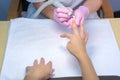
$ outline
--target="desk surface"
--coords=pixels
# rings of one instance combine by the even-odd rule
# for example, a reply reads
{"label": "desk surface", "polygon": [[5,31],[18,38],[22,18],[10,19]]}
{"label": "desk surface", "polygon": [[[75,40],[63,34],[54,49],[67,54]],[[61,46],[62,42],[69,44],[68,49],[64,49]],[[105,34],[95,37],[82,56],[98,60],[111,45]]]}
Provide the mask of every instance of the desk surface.
{"label": "desk surface", "polygon": [[[8,31],[9,21],[0,21],[0,71],[1,69],[3,60],[5,51],[6,43],[7,39],[7,35]],[[120,18],[116,19],[118,18],[114,19],[109,19],[109,20],[111,24],[116,37],[116,39],[118,43],[119,49],[120,47]]]}

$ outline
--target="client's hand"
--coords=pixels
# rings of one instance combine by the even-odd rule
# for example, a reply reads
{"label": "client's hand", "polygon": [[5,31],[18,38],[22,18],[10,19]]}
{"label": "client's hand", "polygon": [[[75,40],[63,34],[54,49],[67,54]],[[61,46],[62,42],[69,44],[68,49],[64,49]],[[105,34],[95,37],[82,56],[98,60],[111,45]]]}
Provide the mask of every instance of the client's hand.
{"label": "client's hand", "polygon": [[27,71],[28,71],[24,79],[25,80],[48,80],[46,79],[50,78],[50,76],[54,71],[52,68],[52,62],[49,61],[46,65],[45,62],[44,58],[41,58],[40,62],[39,64],[37,60],[34,61],[33,66],[29,66],[27,67]]}
{"label": "client's hand", "polygon": [[74,34],[72,34],[66,33],[61,35],[61,37],[70,39],[70,40],[67,45],[67,49],[76,57],[78,58],[79,57],[83,54],[86,53],[86,45],[88,38],[88,33],[87,31],[85,35],[84,32],[84,28],[83,23],[80,24],[81,28],[80,26],[80,31],[79,33],[78,28],[75,22],[75,20],[73,20],[72,23],[72,28],[74,32]]}

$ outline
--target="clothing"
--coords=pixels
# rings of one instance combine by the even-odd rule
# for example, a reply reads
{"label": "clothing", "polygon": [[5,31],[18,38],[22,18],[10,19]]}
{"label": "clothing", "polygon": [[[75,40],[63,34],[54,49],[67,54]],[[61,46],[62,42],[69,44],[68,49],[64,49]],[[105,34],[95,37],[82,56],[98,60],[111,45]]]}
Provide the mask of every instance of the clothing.
{"label": "clothing", "polygon": [[[64,6],[74,8],[74,9],[78,7],[77,6],[81,4],[83,1],[84,0],[59,0]],[[32,2],[31,3],[28,8],[27,13],[27,17],[29,18],[35,13],[36,9],[33,5],[32,3],[42,2],[46,0],[27,0],[28,2]],[[97,13],[93,13],[95,14],[92,14],[88,17],[91,18],[98,18]],[[47,18],[41,14],[40,14],[38,18],[45,19],[43,18]]]}
{"label": "clothing", "polygon": [[[71,7],[70,6],[74,5],[74,3],[78,3],[78,4],[82,2],[84,0],[59,0],[61,3],[67,7]],[[29,2],[33,3],[42,2],[46,0],[26,0]]]}

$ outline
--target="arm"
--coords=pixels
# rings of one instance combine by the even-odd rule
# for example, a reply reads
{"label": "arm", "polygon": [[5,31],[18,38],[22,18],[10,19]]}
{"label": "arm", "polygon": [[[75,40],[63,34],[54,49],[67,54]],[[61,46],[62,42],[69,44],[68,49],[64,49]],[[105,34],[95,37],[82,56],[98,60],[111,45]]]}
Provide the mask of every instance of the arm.
{"label": "arm", "polygon": [[84,4],[82,5],[88,8],[89,9],[89,13],[93,13],[97,11],[100,7],[102,4],[102,0],[86,0]]}
{"label": "arm", "polygon": [[91,61],[87,54],[88,53],[83,53],[83,55],[78,55],[80,56],[82,56],[78,58],[79,63],[82,71],[83,80],[99,80],[99,78],[98,78],[93,66]]}
{"label": "arm", "polygon": [[[53,19],[54,9],[55,8],[51,5],[47,7],[41,12],[41,13],[45,16],[51,19]],[[38,3],[33,3],[33,5],[36,6],[34,7],[38,9],[40,5],[41,6],[44,2],[40,2]]]}
{"label": "arm", "polygon": [[61,37],[70,39],[70,40],[67,45],[67,48],[71,54],[73,54],[77,59],[80,65],[82,72],[83,80],[99,80],[99,78],[98,78],[93,66],[91,60],[90,60],[88,55],[87,54],[86,49],[86,45],[88,37],[88,31],[85,35],[84,32],[84,28],[82,23],[80,26],[80,32],[78,32],[78,29],[75,23],[75,21],[73,21],[72,24],[72,26],[74,34],[70,34],[68,33],[61,35]]}
{"label": "arm", "polygon": [[[67,21],[69,20],[70,16],[69,17],[68,12],[71,12],[73,10],[71,8],[65,9],[59,8],[55,8],[51,5],[47,7],[41,12],[42,14],[50,19],[52,19],[59,23],[60,24],[65,26],[69,26],[68,25]],[[33,3],[33,4],[36,8],[40,8],[38,7],[40,6],[45,2],[41,2],[37,3]]]}

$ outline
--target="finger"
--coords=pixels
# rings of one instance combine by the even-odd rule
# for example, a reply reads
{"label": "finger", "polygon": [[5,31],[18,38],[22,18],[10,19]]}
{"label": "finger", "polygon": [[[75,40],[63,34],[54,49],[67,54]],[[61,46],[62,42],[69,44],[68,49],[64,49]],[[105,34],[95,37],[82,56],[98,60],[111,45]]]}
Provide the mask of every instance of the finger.
{"label": "finger", "polygon": [[46,64],[45,63],[45,62],[44,58],[41,58],[40,63],[42,65]]}
{"label": "finger", "polygon": [[72,21],[72,28],[74,32],[74,34],[79,35],[78,28],[74,19]]}
{"label": "finger", "polygon": [[63,22],[63,24],[64,24],[70,29],[72,25],[71,26],[72,22],[72,19],[68,19],[68,21],[67,22]]}
{"label": "finger", "polygon": [[54,73],[55,69],[51,69],[50,74],[50,76],[54,76],[53,71]]}
{"label": "finger", "polygon": [[60,18],[70,19],[70,16],[67,14],[63,13],[59,13],[58,12],[57,17]]}
{"label": "finger", "polygon": [[68,33],[67,33],[60,35],[60,37],[65,38],[71,39],[72,37],[72,35]]}
{"label": "finger", "polygon": [[69,23],[67,22],[62,22],[62,24],[66,25],[64,26],[69,26]]}
{"label": "finger", "polygon": [[59,18],[60,22],[63,23],[61,22],[66,22],[70,19],[63,18]]}
{"label": "finger", "polygon": [[72,29],[72,19],[71,18],[68,22],[68,24],[69,22],[68,29]]}
{"label": "finger", "polygon": [[49,76],[54,76],[53,72],[56,70],[51,68],[49,74]]}
{"label": "finger", "polygon": [[38,61],[36,59],[33,64],[34,66],[38,65]]}
{"label": "finger", "polygon": [[47,64],[47,66],[49,66],[52,70],[52,62],[50,60]]}
{"label": "finger", "polygon": [[52,74],[55,70],[56,69],[52,69],[52,73],[51,71]]}
{"label": "finger", "polygon": [[81,20],[76,18],[76,24],[79,25],[80,21]]}
{"label": "finger", "polygon": [[88,32],[87,30],[85,37],[85,43],[87,43],[88,39]]}
{"label": "finger", "polygon": [[26,69],[26,71],[29,71],[32,67],[31,66],[27,66]]}
{"label": "finger", "polygon": [[75,19],[77,25],[79,25],[81,20],[81,16],[76,16]]}
{"label": "finger", "polygon": [[84,39],[84,28],[83,23],[80,23],[80,33],[81,39]]}
{"label": "finger", "polygon": [[80,23],[84,24],[84,17],[82,18]]}

